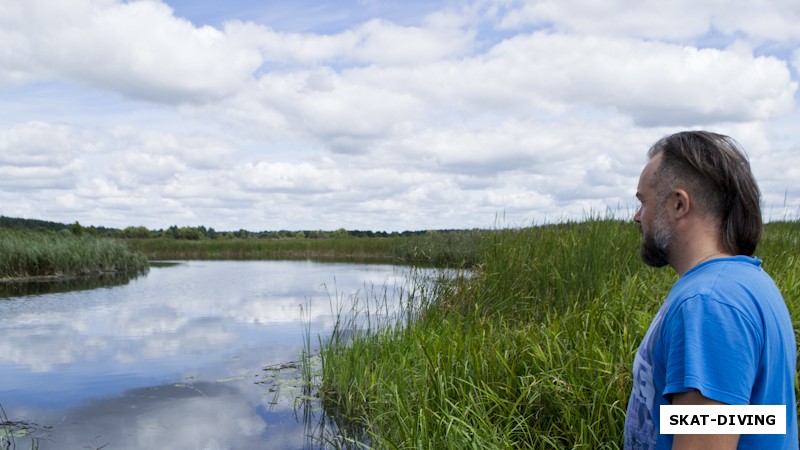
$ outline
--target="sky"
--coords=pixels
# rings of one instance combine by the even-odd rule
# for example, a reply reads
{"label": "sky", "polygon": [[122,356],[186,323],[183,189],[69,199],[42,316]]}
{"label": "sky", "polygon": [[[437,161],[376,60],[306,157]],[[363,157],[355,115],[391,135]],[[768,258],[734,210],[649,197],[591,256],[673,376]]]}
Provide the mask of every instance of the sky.
{"label": "sky", "polygon": [[302,0],[129,0],[2,0],[0,10],[0,215],[117,228],[142,225],[151,229],[201,225],[219,230],[360,230],[391,231],[528,226],[609,214],[628,219],[636,209],[635,190],[648,148],[661,137],[684,129],[703,129],[730,135],[745,148],[761,190],[767,220],[800,219],[800,92],[800,3],[796,0],[603,0],[479,0],[471,1],[359,0],[322,1]]}

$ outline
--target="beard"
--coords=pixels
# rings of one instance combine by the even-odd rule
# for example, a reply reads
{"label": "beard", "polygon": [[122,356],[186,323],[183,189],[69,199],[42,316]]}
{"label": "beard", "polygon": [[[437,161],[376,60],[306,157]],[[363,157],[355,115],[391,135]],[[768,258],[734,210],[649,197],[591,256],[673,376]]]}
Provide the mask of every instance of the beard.
{"label": "beard", "polygon": [[652,223],[652,231],[646,235],[641,227],[642,234],[642,240],[640,250],[640,256],[643,262],[650,266],[658,268],[666,266],[669,262],[670,245],[673,237],[673,232],[665,219],[657,214]]}

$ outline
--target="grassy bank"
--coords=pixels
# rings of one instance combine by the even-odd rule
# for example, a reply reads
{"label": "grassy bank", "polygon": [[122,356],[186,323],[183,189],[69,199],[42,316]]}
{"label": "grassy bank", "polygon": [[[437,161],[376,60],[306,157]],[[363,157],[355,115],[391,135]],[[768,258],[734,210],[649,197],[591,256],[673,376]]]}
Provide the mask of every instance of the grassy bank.
{"label": "grassy bank", "polygon": [[152,260],[191,259],[273,259],[296,258],[327,260],[408,263],[445,266],[473,265],[479,253],[477,249],[487,232],[476,230],[442,232],[433,231],[407,236],[377,237],[346,237],[263,239],[219,239],[189,240],[162,238],[136,239],[124,239],[130,250],[144,254]]}
{"label": "grassy bank", "polygon": [[[327,408],[350,431],[330,441],[360,446],[353,441],[367,441],[372,448],[515,448],[553,449],[576,448],[622,448],[622,431],[631,382],[630,369],[634,353],[650,321],[677,276],[670,270],[656,270],[643,266],[638,257],[639,235],[633,224],[615,221],[593,220],[588,222],[492,232],[486,238],[486,252],[480,257],[473,276],[445,284],[423,296],[407,314],[415,318],[410,324],[375,329],[347,340],[332,339],[322,350],[322,379],[320,393]],[[764,240],[757,253],[783,292],[798,327],[800,316],[800,264],[797,253],[800,223],[768,224]],[[352,318],[341,317],[343,330]]]}
{"label": "grassy bank", "polygon": [[0,281],[13,281],[40,278],[59,278],[80,277],[111,273],[134,273],[144,271],[148,266],[147,259],[142,255],[129,251],[125,245],[115,240],[83,236],[76,236],[68,232],[12,230],[0,229]]}

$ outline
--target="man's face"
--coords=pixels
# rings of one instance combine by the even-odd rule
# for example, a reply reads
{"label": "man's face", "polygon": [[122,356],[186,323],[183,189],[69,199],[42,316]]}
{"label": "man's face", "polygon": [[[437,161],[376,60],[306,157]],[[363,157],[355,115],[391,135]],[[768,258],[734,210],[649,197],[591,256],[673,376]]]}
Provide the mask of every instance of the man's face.
{"label": "man's face", "polygon": [[673,231],[666,215],[665,204],[658,198],[653,176],[661,161],[661,153],[650,160],[643,170],[638,184],[636,196],[640,202],[640,206],[634,217],[642,234],[642,240],[640,250],[640,256],[644,263],[653,267],[663,267],[669,263],[669,254]]}

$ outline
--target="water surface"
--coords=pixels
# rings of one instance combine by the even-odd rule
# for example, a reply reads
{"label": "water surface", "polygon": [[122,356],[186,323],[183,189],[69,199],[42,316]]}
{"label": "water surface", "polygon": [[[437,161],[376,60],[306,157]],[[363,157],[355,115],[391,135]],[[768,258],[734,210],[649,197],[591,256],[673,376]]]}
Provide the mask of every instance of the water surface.
{"label": "water surface", "polygon": [[[0,421],[24,424],[34,433],[39,449],[258,449],[299,449],[316,447],[296,403],[296,385],[273,382],[276,373],[263,368],[300,360],[305,316],[315,345],[317,335],[331,331],[338,308],[347,309],[349,303],[373,287],[404,286],[407,271],[393,266],[318,263],[305,261],[189,261],[170,267],[153,267],[148,274],[119,284],[91,289],[0,298],[0,402],[6,415]],[[31,437],[14,437],[16,448],[31,448]]]}

